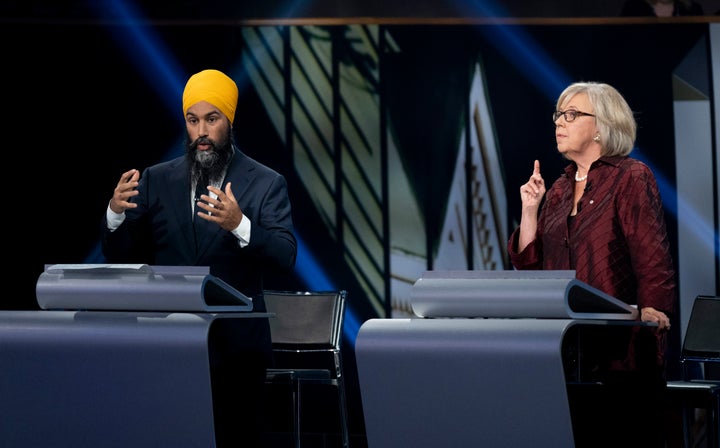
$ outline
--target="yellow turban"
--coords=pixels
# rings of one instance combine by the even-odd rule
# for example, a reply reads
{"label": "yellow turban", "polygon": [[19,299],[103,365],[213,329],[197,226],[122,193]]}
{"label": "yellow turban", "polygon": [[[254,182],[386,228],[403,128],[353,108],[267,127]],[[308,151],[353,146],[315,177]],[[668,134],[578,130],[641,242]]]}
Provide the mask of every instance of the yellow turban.
{"label": "yellow turban", "polygon": [[226,75],[218,70],[208,69],[192,75],[187,82],[183,94],[183,115],[185,116],[189,108],[200,101],[206,101],[221,110],[231,123],[233,123],[238,97],[238,89],[236,83]]}

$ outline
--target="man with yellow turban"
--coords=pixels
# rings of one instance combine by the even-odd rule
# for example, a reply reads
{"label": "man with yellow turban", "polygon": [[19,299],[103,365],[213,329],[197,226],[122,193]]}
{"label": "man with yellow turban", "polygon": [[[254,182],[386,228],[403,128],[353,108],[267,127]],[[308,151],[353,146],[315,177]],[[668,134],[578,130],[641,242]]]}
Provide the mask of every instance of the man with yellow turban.
{"label": "man with yellow turban", "polygon": [[[131,169],[121,175],[103,218],[102,251],[109,263],[141,263],[153,265],[209,266],[210,274],[219,278],[253,300],[253,311],[265,312],[263,276],[269,268],[279,272],[288,272],[294,267],[297,251],[286,180],[282,175],[247,156],[235,144],[233,129],[238,93],[237,83],[221,71],[209,69],[193,74],[187,82],[182,97],[182,106],[186,127],[186,155],[146,168],[141,177],[139,169]],[[218,446],[236,444],[240,436],[244,446],[259,445],[261,397],[257,394],[262,390],[266,367],[272,362],[268,319],[248,319],[222,319],[234,325],[218,325],[210,336],[215,427]]]}

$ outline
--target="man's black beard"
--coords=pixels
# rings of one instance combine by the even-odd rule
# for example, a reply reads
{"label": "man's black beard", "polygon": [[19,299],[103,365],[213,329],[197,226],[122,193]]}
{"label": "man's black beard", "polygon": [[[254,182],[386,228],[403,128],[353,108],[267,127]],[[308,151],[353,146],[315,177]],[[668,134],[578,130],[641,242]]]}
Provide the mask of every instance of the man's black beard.
{"label": "man's black beard", "polygon": [[[186,157],[190,170],[191,179],[194,185],[203,173],[205,179],[208,179],[210,183],[216,184],[222,181],[221,177],[229,164],[233,153],[233,141],[231,132],[228,132],[225,138],[219,141],[215,141],[208,138],[200,138],[194,141],[190,141],[189,137],[186,133]],[[212,145],[212,149],[201,152],[197,151],[197,147],[200,143]]]}

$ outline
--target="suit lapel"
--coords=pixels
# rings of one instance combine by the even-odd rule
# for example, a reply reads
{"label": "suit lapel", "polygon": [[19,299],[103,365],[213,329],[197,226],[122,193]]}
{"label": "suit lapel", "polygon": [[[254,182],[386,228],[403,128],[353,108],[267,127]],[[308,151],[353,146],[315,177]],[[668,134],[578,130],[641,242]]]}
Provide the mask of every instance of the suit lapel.
{"label": "suit lapel", "polygon": [[227,185],[228,181],[232,183],[232,190],[242,210],[243,207],[243,199],[251,185],[253,177],[252,172],[254,168],[247,157],[243,153],[236,149],[234,156],[225,178],[223,185]]}

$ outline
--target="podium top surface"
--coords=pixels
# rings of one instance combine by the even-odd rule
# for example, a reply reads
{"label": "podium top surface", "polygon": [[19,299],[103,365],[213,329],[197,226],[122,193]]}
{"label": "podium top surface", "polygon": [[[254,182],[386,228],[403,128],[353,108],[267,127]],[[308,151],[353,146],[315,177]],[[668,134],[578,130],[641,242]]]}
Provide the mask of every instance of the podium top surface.
{"label": "podium top surface", "polygon": [[68,264],[64,265],[48,265],[39,277],[36,286],[36,295],[38,304],[42,310],[88,310],[210,312],[248,312],[253,310],[252,300],[220,279],[210,274],[208,266],[154,266],[139,264]]}
{"label": "podium top surface", "polygon": [[638,315],[637,309],[575,278],[575,270],[552,271],[473,270],[469,271],[426,271],[415,283],[411,291],[411,303],[413,311],[418,317],[435,318],[445,317],[540,318],[624,320],[635,320]]}

